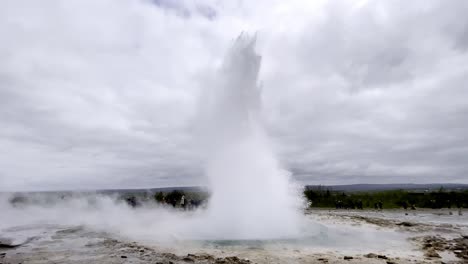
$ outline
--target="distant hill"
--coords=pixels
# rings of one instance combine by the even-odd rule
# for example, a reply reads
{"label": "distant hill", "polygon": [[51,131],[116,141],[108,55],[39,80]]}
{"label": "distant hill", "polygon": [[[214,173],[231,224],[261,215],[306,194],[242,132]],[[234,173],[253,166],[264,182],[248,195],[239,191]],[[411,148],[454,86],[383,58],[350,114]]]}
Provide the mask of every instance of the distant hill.
{"label": "distant hill", "polygon": [[96,191],[99,193],[103,193],[107,194],[112,193],[145,193],[147,192],[151,193],[162,192],[170,192],[176,190],[187,192],[204,192],[208,190],[204,187],[196,186],[187,186],[183,187],[166,187],[158,188],[138,189],[114,189],[100,190]]}
{"label": "distant hill", "polygon": [[[334,191],[354,192],[359,191],[374,191],[397,190],[437,190],[442,187],[446,190],[468,190],[468,184],[439,183],[432,184],[361,184],[339,185],[306,185],[305,188],[308,189],[320,189],[318,188],[327,189]],[[101,190],[97,192],[110,193],[125,193],[130,192],[134,193],[139,192],[149,192],[153,193],[158,192],[169,192],[174,190],[178,190],[188,192],[205,192],[209,189],[205,187],[195,186],[188,186],[184,187],[167,187],[161,188],[139,189],[129,189],[107,190]]]}
{"label": "distant hill", "polygon": [[361,184],[339,185],[306,185],[305,188],[308,189],[328,189],[331,191],[356,192],[357,191],[374,191],[397,190],[436,190],[442,187],[446,190],[468,190],[468,184],[439,183],[435,183],[433,184]]}
{"label": "distant hill", "polygon": [[[309,185],[303,186],[307,189],[318,189],[334,191],[350,192],[371,191],[400,190],[416,190],[420,191],[425,190],[437,190],[442,187],[446,190],[468,190],[468,184],[438,183],[432,184],[361,184],[339,185]],[[25,193],[85,193],[117,194],[141,193],[142,194],[146,193],[169,192],[176,190],[187,192],[209,192],[208,187],[198,186],[185,186],[183,187],[163,187],[159,188],[117,189],[85,190],[40,191],[24,192]]]}

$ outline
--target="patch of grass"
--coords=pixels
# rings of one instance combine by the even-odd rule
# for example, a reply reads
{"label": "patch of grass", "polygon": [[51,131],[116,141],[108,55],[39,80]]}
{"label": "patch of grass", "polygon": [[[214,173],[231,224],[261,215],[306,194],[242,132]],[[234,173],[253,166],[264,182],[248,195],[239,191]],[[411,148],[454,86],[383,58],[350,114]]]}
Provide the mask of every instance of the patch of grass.
{"label": "patch of grass", "polygon": [[398,208],[409,208],[413,207],[424,208],[468,208],[468,190],[462,191],[446,191],[442,188],[436,191],[420,191],[398,190],[367,192],[335,192],[318,188],[319,189],[306,189],[303,194],[310,203],[310,207],[323,208],[359,208],[359,204],[364,208],[376,208],[380,202],[383,208],[387,209]]}

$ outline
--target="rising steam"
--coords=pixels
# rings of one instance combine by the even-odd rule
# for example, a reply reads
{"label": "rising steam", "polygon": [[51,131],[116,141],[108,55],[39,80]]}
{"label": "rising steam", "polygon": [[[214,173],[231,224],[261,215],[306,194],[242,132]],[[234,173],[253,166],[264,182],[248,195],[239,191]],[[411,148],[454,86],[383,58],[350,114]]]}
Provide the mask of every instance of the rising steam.
{"label": "rising steam", "polygon": [[[219,71],[213,74],[212,82],[208,83],[200,101],[200,131],[198,139],[205,164],[205,172],[210,181],[211,197],[207,209],[188,213],[147,204],[141,208],[133,209],[111,197],[98,195],[74,196],[70,199],[51,202],[46,201],[23,208],[14,208],[6,203],[0,203],[0,209],[4,216],[0,225],[0,230],[16,224],[42,223],[68,225],[83,225],[127,236],[161,241],[178,240],[215,240],[287,238],[298,235],[299,207],[299,195],[293,192],[286,171],[282,170],[269,146],[267,138],[259,120],[259,112],[261,108],[261,91],[257,84],[257,79],[262,58],[254,51],[256,39],[243,33],[235,41],[227,53],[224,63]],[[3,201],[7,200],[4,195],[0,197]]]}
{"label": "rising steam", "polygon": [[266,136],[259,120],[259,112],[261,108],[261,90],[257,84],[257,80],[262,58],[254,51],[256,39],[245,34],[241,34],[236,40],[228,52],[221,69],[216,75],[212,84],[206,87],[206,91],[200,102],[202,106],[202,117],[204,128],[201,134],[203,144],[206,151],[206,173],[210,181],[212,193],[208,211],[208,218],[215,230],[229,238],[240,238],[245,239],[256,238],[276,238],[295,234],[298,220],[298,196],[292,193],[291,185],[288,180],[288,173],[281,169],[276,158],[270,148]]}

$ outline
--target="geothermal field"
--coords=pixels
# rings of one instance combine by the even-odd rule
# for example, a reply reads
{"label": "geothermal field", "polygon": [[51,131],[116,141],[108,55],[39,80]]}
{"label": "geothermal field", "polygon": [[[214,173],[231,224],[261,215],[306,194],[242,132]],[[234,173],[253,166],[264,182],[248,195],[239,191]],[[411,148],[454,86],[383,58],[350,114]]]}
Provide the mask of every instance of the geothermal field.
{"label": "geothermal field", "polygon": [[0,264],[180,264],[315,263],[414,264],[468,263],[468,0],[413,0],[324,0],[317,1],[237,0],[10,0],[0,1],[0,191]]}
{"label": "geothermal field", "polygon": [[262,58],[255,52],[256,38],[242,33],[233,43],[225,58],[221,68],[212,77],[201,98],[196,147],[202,152],[205,173],[209,180],[209,198],[197,207],[187,208],[184,197],[172,204],[138,200],[134,197],[126,200],[118,199],[117,195],[94,192],[5,193],[1,194],[0,251],[0,263],[258,263],[455,263],[468,261],[468,215],[462,209],[420,210],[400,210],[308,209],[300,187],[290,178],[290,174],[279,165],[259,120],[261,91],[256,82]]}
{"label": "geothermal field", "polygon": [[[401,209],[377,211],[371,210],[302,210],[296,223],[292,223],[276,232],[268,221],[254,225],[258,230],[235,226],[235,222],[228,222],[239,230],[238,234],[220,228],[216,220],[208,218],[208,208],[189,211],[151,204],[145,204],[137,208],[132,208],[126,203],[105,195],[75,194],[63,200],[36,194],[28,196],[30,204],[16,205],[2,204],[1,242],[0,246],[2,263],[233,263],[446,263],[464,263],[466,259],[466,249],[468,226],[467,214],[458,215],[458,211],[449,209],[406,211]],[[296,233],[286,233],[282,230],[297,230]],[[238,219],[247,219],[247,215],[242,215]]]}

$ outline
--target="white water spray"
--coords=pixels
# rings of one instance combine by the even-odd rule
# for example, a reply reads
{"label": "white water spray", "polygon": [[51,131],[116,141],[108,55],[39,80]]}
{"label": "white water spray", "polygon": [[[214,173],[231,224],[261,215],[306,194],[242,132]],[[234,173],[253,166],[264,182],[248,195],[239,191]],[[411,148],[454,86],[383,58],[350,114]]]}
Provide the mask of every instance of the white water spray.
{"label": "white water spray", "polygon": [[266,239],[296,236],[298,231],[299,209],[299,195],[293,192],[288,178],[289,174],[280,167],[277,160],[269,146],[267,138],[259,120],[259,112],[261,108],[261,90],[256,83],[261,62],[261,58],[254,50],[256,39],[245,34],[241,34],[228,52],[221,69],[217,74],[212,84],[208,86],[201,100],[202,108],[201,114],[203,129],[201,135],[201,141],[206,152],[206,173],[210,181],[212,193],[207,214],[208,221],[217,234],[222,234],[223,238],[236,239]]}
{"label": "white water spray", "polygon": [[270,147],[259,118],[261,90],[257,85],[257,78],[261,59],[254,51],[255,39],[243,34],[234,43],[228,52],[223,65],[217,73],[201,98],[199,142],[205,161],[206,174],[209,179],[212,193],[207,209],[190,212],[149,204],[137,209],[131,209],[125,204],[113,198],[100,195],[75,195],[68,199],[61,199],[52,195],[50,202],[47,194],[38,195],[28,194],[29,199],[42,201],[21,207],[15,207],[9,203],[10,195],[0,195],[0,212],[8,216],[0,221],[0,230],[17,225],[39,223],[66,225],[81,225],[143,241],[159,241],[166,245],[175,241],[216,240],[281,239],[301,236],[299,222],[304,219],[299,210],[300,202],[299,193],[294,191],[288,179],[289,174],[281,168]]}

